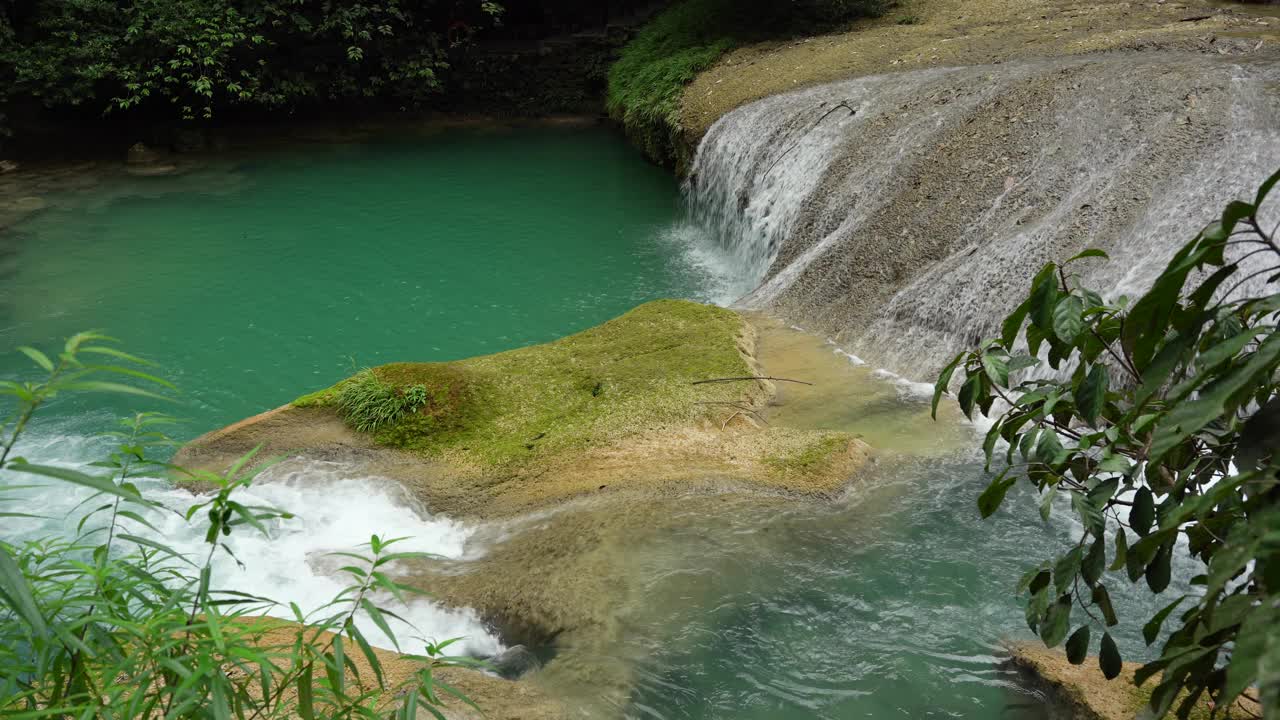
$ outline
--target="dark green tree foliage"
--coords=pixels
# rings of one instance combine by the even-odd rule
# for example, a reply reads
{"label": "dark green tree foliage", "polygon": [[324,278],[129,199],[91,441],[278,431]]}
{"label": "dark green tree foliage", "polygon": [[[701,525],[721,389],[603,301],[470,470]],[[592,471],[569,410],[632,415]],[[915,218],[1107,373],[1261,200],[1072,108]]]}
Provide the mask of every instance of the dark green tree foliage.
{"label": "dark green tree foliage", "polygon": [[[1170,630],[1158,658],[1137,672],[1140,684],[1159,676],[1150,700],[1157,718],[1173,710],[1184,719],[1206,697],[1223,709],[1243,695],[1260,702],[1266,719],[1280,718],[1280,455],[1280,334],[1276,333],[1280,293],[1240,296],[1260,279],[1270,291],[1280,279],[1280,254],[1275,225],[1263,225],[1263,205],[1280,179],[1279,172],[1264,183],[1251,202],[1236,201],[1173,258],[1150,290],[1135,301],[1110,301],[1079,283],[1072,265],[1105,254],[1091,249],[1064,263],[1048,263],[1034,279],[1029,296],[1004,322],[1001,336],[959,356],[943,371],[935,389],[934,408],[958,369],[964,374],[957,399],[965,413],[998,411],[984,445],[989,465],[1004,465],[977,501],[982,516],[994,514],[1017,479],[1024,478],[1040,492],[1043,518],[1067,501],[1084,528],[1077,542],[1062,555],[1030,569],[1017,587],[1027,595],[1026,620],[1049,647],[1064,642],[1071,662],[1084,662],[1092,633],[1101,635],[1099,663],[1109,679],[1119,675],[1122,657],[1108,630],[1119,622],[1107,588],[1118,582],[1143,582],[1156,594],[1170,586],[1174,556],[1188,554],[1205,567],[1192,581],[1193,590],[1144,621],[1143,638],[1151,645]],[[1071,373],[1066,380],[1017,379],[1023,370],[1040,363]]]}
{"label": "dark green tree foliage", "polygon": [[501,11],[495,3],[470,0],[464,3],[385,0],[35,0],[0,4],[0,102],[34,99],[46,107],[84,106],[106,112],[167,103],[178,118],[209,119],[222,108],[236,104],[272,108],[295,103],[378,97],[412,104],[438,89],[451,36],[451,25],[470,28]]}

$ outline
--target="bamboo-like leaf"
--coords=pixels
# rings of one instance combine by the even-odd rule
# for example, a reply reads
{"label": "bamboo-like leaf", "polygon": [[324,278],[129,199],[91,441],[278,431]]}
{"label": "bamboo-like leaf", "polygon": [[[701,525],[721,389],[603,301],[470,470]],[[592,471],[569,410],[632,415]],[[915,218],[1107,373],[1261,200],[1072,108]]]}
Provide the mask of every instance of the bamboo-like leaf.
{"label": "bamboo-like leaf", "polygon": [[54,366],[52,362],[45,353],[35,348],[27,346],[20,346],[16,349],[25,355],[41,368],[47,372],[53,372]]}
{"label": "bamboo-like leaf", "polygon": [[49,631],[46,622],[32,593],[29,582],[12,556],[4,547],[0,545],[0,597],[28,626],[35,637],[43,639],[48,637]]}
{"label": "bamboo-like leaf", "polygon": [[301,673],[297,684],[298,700],[298,711],[303,720],[315,720],[313,689],[314,691],[313,668],[312,664],[308,664]]}
{"label": "bamboo-like leaf", "polygon": [[143,500],[140,496],[117,485],[108,478],[90,475],[68,468],[53,466],[39,465],[26,462],[15,462],[5,467],[9,470],[42,476],[60,480],[92,489],[102,493],[137,501]]}
{"label": "bamboo-like leaf", "polygon": [[381,610],[368,599],[365,598],[361,600],[361,606],[377,626],[393,643],[398,651],[399,649],[399,644],[394,632],[392,631]]}
{"label": "bamboo-like leaf", "polygon": [[348,621],[346,627],[346,632],[356,641],[358,646],[375,675],[376,680],[379,688],[385,688],[385,682],[381,663],[376,653],[367,641],[354,622]]}

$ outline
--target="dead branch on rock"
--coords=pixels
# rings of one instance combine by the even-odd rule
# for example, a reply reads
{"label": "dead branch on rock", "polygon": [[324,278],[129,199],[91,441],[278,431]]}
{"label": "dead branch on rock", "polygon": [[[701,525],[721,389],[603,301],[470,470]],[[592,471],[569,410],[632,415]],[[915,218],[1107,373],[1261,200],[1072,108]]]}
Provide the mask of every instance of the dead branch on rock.
{"label": "dead branch on rock", "polygon": [[811,386],[815,383],[799,380],[786,378],[767,376],[747,376],[745,377],[736,377],[716,378],[697,381],[690,384],[695,385],[746,381],[769,380],[767,381],[787,382]]}
{"label": "dead branch on rock", "polygon": [[[855,116],[857,111],[847,100],[839,103],[828,110],[805,130],[803,134],[806,135],[819,125],[825,119],[837,110],[842,109],[848,110],[850,117]],[[781,161],[784,158],[800,144],[798,139],[782,153],[779,155],[762,176],[767,176]]]}

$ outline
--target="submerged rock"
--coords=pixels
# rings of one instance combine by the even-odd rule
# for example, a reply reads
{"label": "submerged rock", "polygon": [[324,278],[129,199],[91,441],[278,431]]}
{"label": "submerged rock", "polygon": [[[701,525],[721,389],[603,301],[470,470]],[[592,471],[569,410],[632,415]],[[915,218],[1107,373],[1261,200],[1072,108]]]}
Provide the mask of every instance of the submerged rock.
{"label": "submerged rock", "polygon": [[498,675],[507,679],[516,679],[540,667],[542,662],[533,652],[523,645],[514,645],[501,653],[491,658],[487,661]]}
{"label": "submerged rock", "polygon": [[177,166],[163,161],[167,158],[162,153],[142,143],[138,142],[129,148],[126,158],[126,170],[129,174],[146,177],[171,175],[177,172]]}
{"label": "submerged rock", "polygon": [[143,166],[161,163],[162,157],[160,153],[139,141],[129,148],[126,155],[126,164],[133,166]]}

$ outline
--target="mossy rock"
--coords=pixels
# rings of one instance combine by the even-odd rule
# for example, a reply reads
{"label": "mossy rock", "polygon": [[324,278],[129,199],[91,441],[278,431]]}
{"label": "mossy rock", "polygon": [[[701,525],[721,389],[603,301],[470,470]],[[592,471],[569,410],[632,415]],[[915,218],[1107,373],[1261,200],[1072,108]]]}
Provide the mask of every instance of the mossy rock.
{"label": "mossy rock", "polygon": [[771,381],[754,379],[699,384],[705,380],[763,376],[754,358],[755,330],[732,310],[685,301],[665,300],[647,303],[609,322],[551,343],[447,363],[396,363],[374,368],[280,408],[197,439],[180,452],[176,464],[217,472],[260,443],[268,454],[300,454],[324,459],[351,460],[405,483],[437,511],[484,516],[515,514],[585,494],[643,489],[656,493],[694,484],[827,496],[837,493],[867,456],[866,446],[848,434],[766,427],[760,420],[775,390]]}

